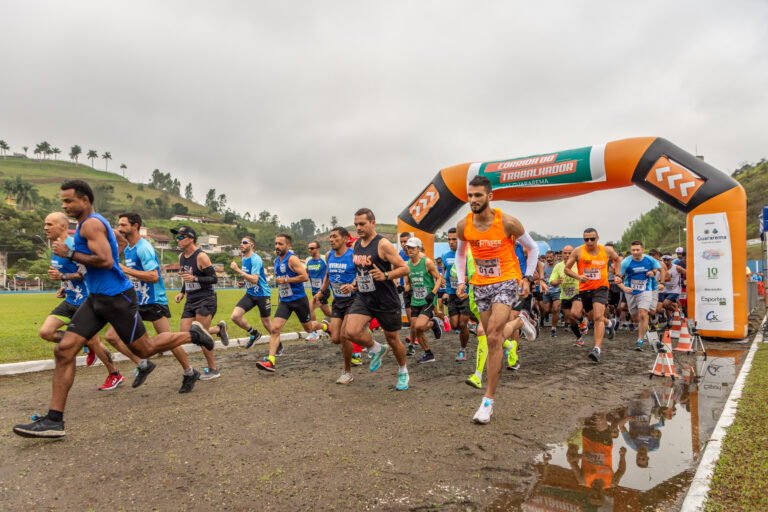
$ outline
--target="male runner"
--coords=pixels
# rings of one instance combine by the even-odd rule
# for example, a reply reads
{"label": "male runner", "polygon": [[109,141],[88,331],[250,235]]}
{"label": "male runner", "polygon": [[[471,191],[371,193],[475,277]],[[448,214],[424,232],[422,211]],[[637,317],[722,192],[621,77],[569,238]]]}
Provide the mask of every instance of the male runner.
{"label": "male runner", "polygon": [[[61,281],[61,287],[57,293],[57,297],[65,299],[53,310],[45,320],[39,331],[39,335],[42,339],[56,343],[60,342],[66,332],[59,329],[63,326],[68,325],[77,310],[87,296],[88,292],[83,275],[84,271],[79,264],[52,253],[51,260],[51,266],[48,273],[50,279]],[[86,344],[89,350],[87,361],[89,367],[98,356],[109,372],[104,384],[100,385],[99,390],[113,390],[125,380],[113,363],[112,356],[96,334]],[[48,215],[45,220],[44,229],[47,239],[52,242],[57,240],[64,243],[70,248],[74,248],[74,239],[67,234],[68,222],[67,216],[60,212],[55,212]]]}
{"label": "male runner", "polygon": [[650,279],[652,296],[649,308],[649,329],[659,330],[659,323],[658,314],[662,312],[663,308],[659,301],[659,295],[664,286],[662,278],[663,276],[662,272],[666,271],[666,269],[662,264],[661,259],[661,255],[658,249],[653,248],[648,251],[648,255],[658,262],[660,268],[655,270],[654,276]]}
{"label": "male runner", "polygon": [[425,352],[422,357],[418,359],[417,363],[429,363],[435,361],[435,357],[429,347],[425,333],[427,329],[431,329],[436,339],[440,339],[442,335],[442,322],[434,314],[437,293],[441,282],[440,275],[433,261],[422,253],[423,244],[419,238],[413,237],[407,241],[406,245],[409,255],[408,267],[410,271],[406,277],[406,288],[411,292],[411,309],[414,335]]}
{"label": "male runner", "polygon": [[[331,291],[327,289],[321,294],[317,295],[327,272],[327,264],[320,255],[320,248],[318,242],[313,241],[308,244],[309,257],[306,262],[306,267],[310,283],[312,293],[312,297],[310,301],[310,312],[312,321],[316,321],[315,310],[319,306],[325,316],[326,321],[329,322],[332,315],[331,308],[328,303]],[[307,336],[306,341],[318,341],[320,334],[318,331],[313,331]]]}
{"label": "male runner", "polygon": [[450,328],[448,318],[445,314],[445,308],[447,296],[445,289],[446,284],[443,275],[445,270],[445,266],[442,258],[438,256],[434,261],[438,271],[440,283],[436,298],[437,302],[434,315],[439,318],[443,325],[443,330],[447,332]]}
{"label": "male runner", "polygon": [[[413,333],[413,323],[411,319],[410,302],[411,304],[411,292],[405,290],[405,278],[399,279],[398,293],[402,293],[403,302],[403,306],[408,324],[409,325],[410,335],[406,337],[406,342],[409,344],[416,340]],[[414,235],[408,231],[403,233],[400,233],[399,238],[400,247],[399,254],[402,260],[407,263],[409,259],[406,246],[407,241]]]}
{"label": "male runner", "polygon": [[252,347],[254,343],[261,338],[262,333],[250,325],[243,315],[257,306],[263,327],[270,333],[272,329],[270,317],[271,311],[271,291],[266,279],[266,274],[262,259],[254,250],[255,242],[254,238],[249,236],[243,236],[240,243],[240,250],[242,258],[242,268],[239,267],[235,261],[231,261],[230,268],[245,279],[243,283],[238,282],[238,286],[243,286],[247,289],[245,294],[236,305],[231,315],[231,320],[249,334],[249,339],[245,347],[247,349]]}
{"label": "male runner", "polygon": [[660,294],[660,299],[665,310],[668,319],[672,319],[675,313],[678,309],[678,301],[681,290],[681,282],[686,273],[685,269],[673,263],[672,255],[666,254],[662,257],[662,261],[667,271],[667,279],[664,283],[665,288],[664,293]]}
{"label": "male runner", "polygon": [[402,322],[399,297],[393,280],[407,276],[409,271],[406,263],[395,250],[394,246],[375,231],[375,215],[369,208],[361,208],[355,212],[354,223],[359,238],[355,243],[353,249],[353,259],[356,269],[357,292],[353,303],[348,311],[345,332],[347,339],[367,348],[371,359],[369,366],[369,371],[377,371],[388,348],[373,340],[366,327],[372,319],[376,319],[379,324],[399,366],[396,390],[408,390],[409,378],[406,362],[406,351],[398,335]]}
{"label": "male runner", "polygon": [[[657,269],[661,269],[659,262],[653,258],[644,254],[644,249],[641,241],[631,241],[631,256],[627,257],[622,261],[617,281],[623,278],[622,289],[626,295],[628,308],[634,322],[638,323],[638,337],[635,347],[636,351],[642,350],[643,341],[648,328],[648,320],[652,297],[652,280]],[[661,277],[663,282],[665,275],[665,270]]]}
{"label": "male runner", "polygon": [[272,322],[272,328],[270,335],[269,355],[255,364],[259,369],[271,372],[276,370],[276,357],[280,343],[280,334],[288,318],[295,313],[305,331],[309,333],[317,329],[327,330],[327,325],[311,320],[310,307],[303,283],[309,279],[306,268],[302,262],[291,249],[293,239],[290,235],[284,233],[276,235],[275,242],[275,281],[278,287],[279,304]]}
{"label": "male runner", "polygon": [[[184,281],[180,293],[174,297],[177,304],[187,296],[180,322],[180,331],[185,331],[189,329],[193,322],[199,323],[211,334],[218,334],[226,347],[229,343],[226,326],[226,322],[222,321],[215,326],[211,327],[212,320],[217,311],[217,295],[213,287],[218,281],[214,268],[208,255],[196,246],[197,234],[190,226],[182,226],[178,228],[169,230],[176,236],[177,245],[181,251],[179,255],[180,273]],[[212,380],[220,377],[220,373],[216,367],[212,349],[203,346],[202,350],[208,365],[200,376],[198,380]]]}
{"label": "male runner", "polygon": [[[559,286],[550,286],[545,294],[543,294],[542,305],[542,320],[548,313],[551,318],[551,322],[550,337],[556,337],[557,326],[559,322],[561,303]],[[550,279],[554,269],[557,264],[555,260],[555,255],[554,251],[550,250],[545,254],[545,262],[543,266],[543,278],[546,283],[551,283]]]}
{"label": "male runner", "polygon": [[94,194],[90,186],[82,180],[65,181],[61,186],[62,207],[69,216],[76,218],[79,224],[74,237],[74,248],[69,248],[65,241],[55,240],[52,244],[52,253],[74,262],[82,264],[86,267],[85,280],[90,294],[74,314],[65,334],[54,350],[56,365],[54,372],[52,396],[48,413],[44,416],[38,416],[32,423],[16,425],[13,430],[16,434],[26,437],[58,438],[65,435],[63,415],[68,394],[74,380],[75,370],[75,357],[85,344],[108,323],[114,327],[120,337],[137,356],[145,358],[190,342],[213,349],[213,338],[199,323],[193,323],[189,332],[161,333],[152,338],[148,337],[143,323],[138,320],[138,298],[132,285],[120,268],[116,240],[111,228],[105,219],[93,211]]}
{"label": "male runner", "polygon": [[[503,329],[509,319],[512,306],[518,297],[518,286],[522,279],[522,299],[528,296],[538,257],[538,247],[518,219],[490,207],[493,194],[490,182],[486,177],[476,176],[468,183],[468,195],[471,211],[465,219],[460,220],[457,226],[458,248],[456,260],[458,284],[457,293],[463,294],[466,287],[465,278],[466,253],[467,245],[471,246],[476,271],[470,282],[474,287],[474,294],[481,322],[486,333],[488,345],[488,387],[480,406],[472,419],[478,424],[489,424],[493,409],[494,398],[503,357],[502,344],[504,340]],[[514,252],[516,239],[528,249],[526,279],[524,279]]]}
{"label": "male runner", "polygon": [[[606,333],[609,339],[613,339],[614,331],[612,325],[604,315],[606,305],[609,298],[609,285],[607,275],[608,258],[614,260],[615,268],[619,268],[620,258],[612,247],[605,247],[598,243],[599,238],[597,232],[594,228],[586,228],[583,237],[585,243],[574,250],[569,257],[564,268],[565,274],[580,281],[579,294],[584,309],[590,317],[594,325],[594,334],[595,344],[588,357],[595,362],[599,362],[603,337]],[[577,264],[578,273],[572,270],[573,263]]]}
{"label": "male runner", "polygon": [[[139,232],[143,221],[138,213],[122,213],[118,220],[118,230],[125,238],[128,244],[123,251],[125,264],[120,266],[124,274],[132,281],[139,300],[139,315],[142,321],[152,323],[156,333],[171,332],[169,319],[171,315],[163,280],[160,271],[160,264],[155,249]],[[191,367],[185,350],[181,347],[176,347],[171,351],[182,367],[183,373],[182,384],[178,393],[189,393],[193,388],[195,383],[200,377],[200,373]],[[146,359],[140,359],[128,350],[120,350],[137,365],[137,375],[132,384],[134,388],[140,386],[157,365]],[[109,327],[105,337],[114,345],[118,342],[122,343],[113,327]]]}
{"label": "male runner", "polygon": [[455,360],[460,362],[466,360],[466,350],[469,338],[469,332],[467,324],[469,320],[470,310],[467,296],[462,301],[456,294],[456,288],[458,285],[458,279],[451,272],[455,263],[458,240],[455,227],[451,227],[448,232],[448,242],[450,250],[443,254],[445,288],[448,299],[447,303],[449,320],[451,329],[459,332],[460,346],[460,350]]}
{"label": "male runner", "polygon": [[[570,328],[576,339],[574,345],[578,347],[583,346],[583,334],[580,328],[583,316],[583,309],[579,293],[579,280],[569,276],[564,273],[565,263],[573,251],[573,247],[567,244],[562,250],[563,260],[556,264],[550,276],[550,284],[555,287],[558,287],[560,291],[559,297],[566,322],[569,324]],[[578,266],[575,264],[571,267],[574,272],[578,272]]]}

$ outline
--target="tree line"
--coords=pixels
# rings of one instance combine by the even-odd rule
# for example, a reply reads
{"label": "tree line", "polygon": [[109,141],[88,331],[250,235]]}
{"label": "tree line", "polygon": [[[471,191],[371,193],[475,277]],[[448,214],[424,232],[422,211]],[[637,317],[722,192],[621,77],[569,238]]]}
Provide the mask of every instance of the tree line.
{"label": "tree line", "polygon": [[[42,141],[34,146],[33,153],[35,156],[42,160],[53,158],[54,160],[58,160],[58,155],[62,153],[62,150],[46,141]],[[105,164],[105,171],[108,171],[108,166],[109,162],[112,158],[111,152],[105,150],[99,158],[98,151],[89,148],[85,157],[91,161],[91,167],[95,167],[95,159],[100,158],[104,160]],[[83,151],[80,145],[72,145],[68,156],[72,162],[78,163]],[[11,148],[5,140],[0,140],[0,156],[6,157]],[[29,146],[21,146],[25,156],[28,156]],[[120,166],[124,176],[127,167],[123,162]]]}

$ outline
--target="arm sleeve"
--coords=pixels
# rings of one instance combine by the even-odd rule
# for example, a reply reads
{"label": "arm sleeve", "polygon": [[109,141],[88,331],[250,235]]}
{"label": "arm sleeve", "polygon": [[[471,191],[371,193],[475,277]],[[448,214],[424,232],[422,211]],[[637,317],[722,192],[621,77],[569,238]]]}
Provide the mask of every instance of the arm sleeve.
{"label": "arm sleeve", "polygon": [[526,231],[518,240],[527,250],[526,269],[525,276],[532,276],[537,268],[539,253],[538,245],[535,242]]}
{"label": "arm sleeve", "polygon": [[201,270],[203,275],[197,277],[197,282],[203,284],[216,284],[218,280],[214,270],[213,265]]}
{"label": "arm sleeve", "polygon": [[467,246],[466,241],[458,239],[458,244],[454,266],[456,267],[457,279],[459,285],[465,283],[466,271],[466,258]]}

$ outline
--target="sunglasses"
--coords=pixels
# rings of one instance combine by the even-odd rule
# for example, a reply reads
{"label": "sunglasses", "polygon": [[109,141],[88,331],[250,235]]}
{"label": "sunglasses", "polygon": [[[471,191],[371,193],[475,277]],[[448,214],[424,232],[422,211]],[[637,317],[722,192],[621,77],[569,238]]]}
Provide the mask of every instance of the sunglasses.
{"label": "sunglasses", "polygon": [[176,240],[179,241],[183,240],[188,237],[182,235],[178,235],[177,237],[176,235]]}
{"label": "sunglasses", "polygon": [[584,241],[587,242],[595,241],[598,239],[595,237],[583,237]]}
{"label": "sunglasses", "polygon": [[246,245],[250,244],[250,241],[246,240],[244,240],[240,242],[242,245]]}

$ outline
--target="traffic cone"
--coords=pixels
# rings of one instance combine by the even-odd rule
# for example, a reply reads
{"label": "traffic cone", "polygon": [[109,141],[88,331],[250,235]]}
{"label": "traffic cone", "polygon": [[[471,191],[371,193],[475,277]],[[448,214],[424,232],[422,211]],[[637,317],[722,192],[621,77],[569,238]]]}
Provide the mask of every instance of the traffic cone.
{"label": "traffic cone", "polygon": [[670,334],[673,339],[679,339],[681,330],[681,326],[682,324],[680,315],[679,310],[676,310],[672,320],[670,323]]}
{"label": "traffic cone", "polygon": [[677,345],[673,350],[681,352],[686,352],[690,353],[692,350],[692,342],[691,337],[688,330],[687,325],[683,324],[680,333]]}
{"label": "traffic cone", "polygon": [[661,352],[657,354],[653,369],[649,371],[651,377],[653,376],[670,377],[674,380],[675,377],[679,377],[679,375],[675,374],[673,353],[669,352]]}

